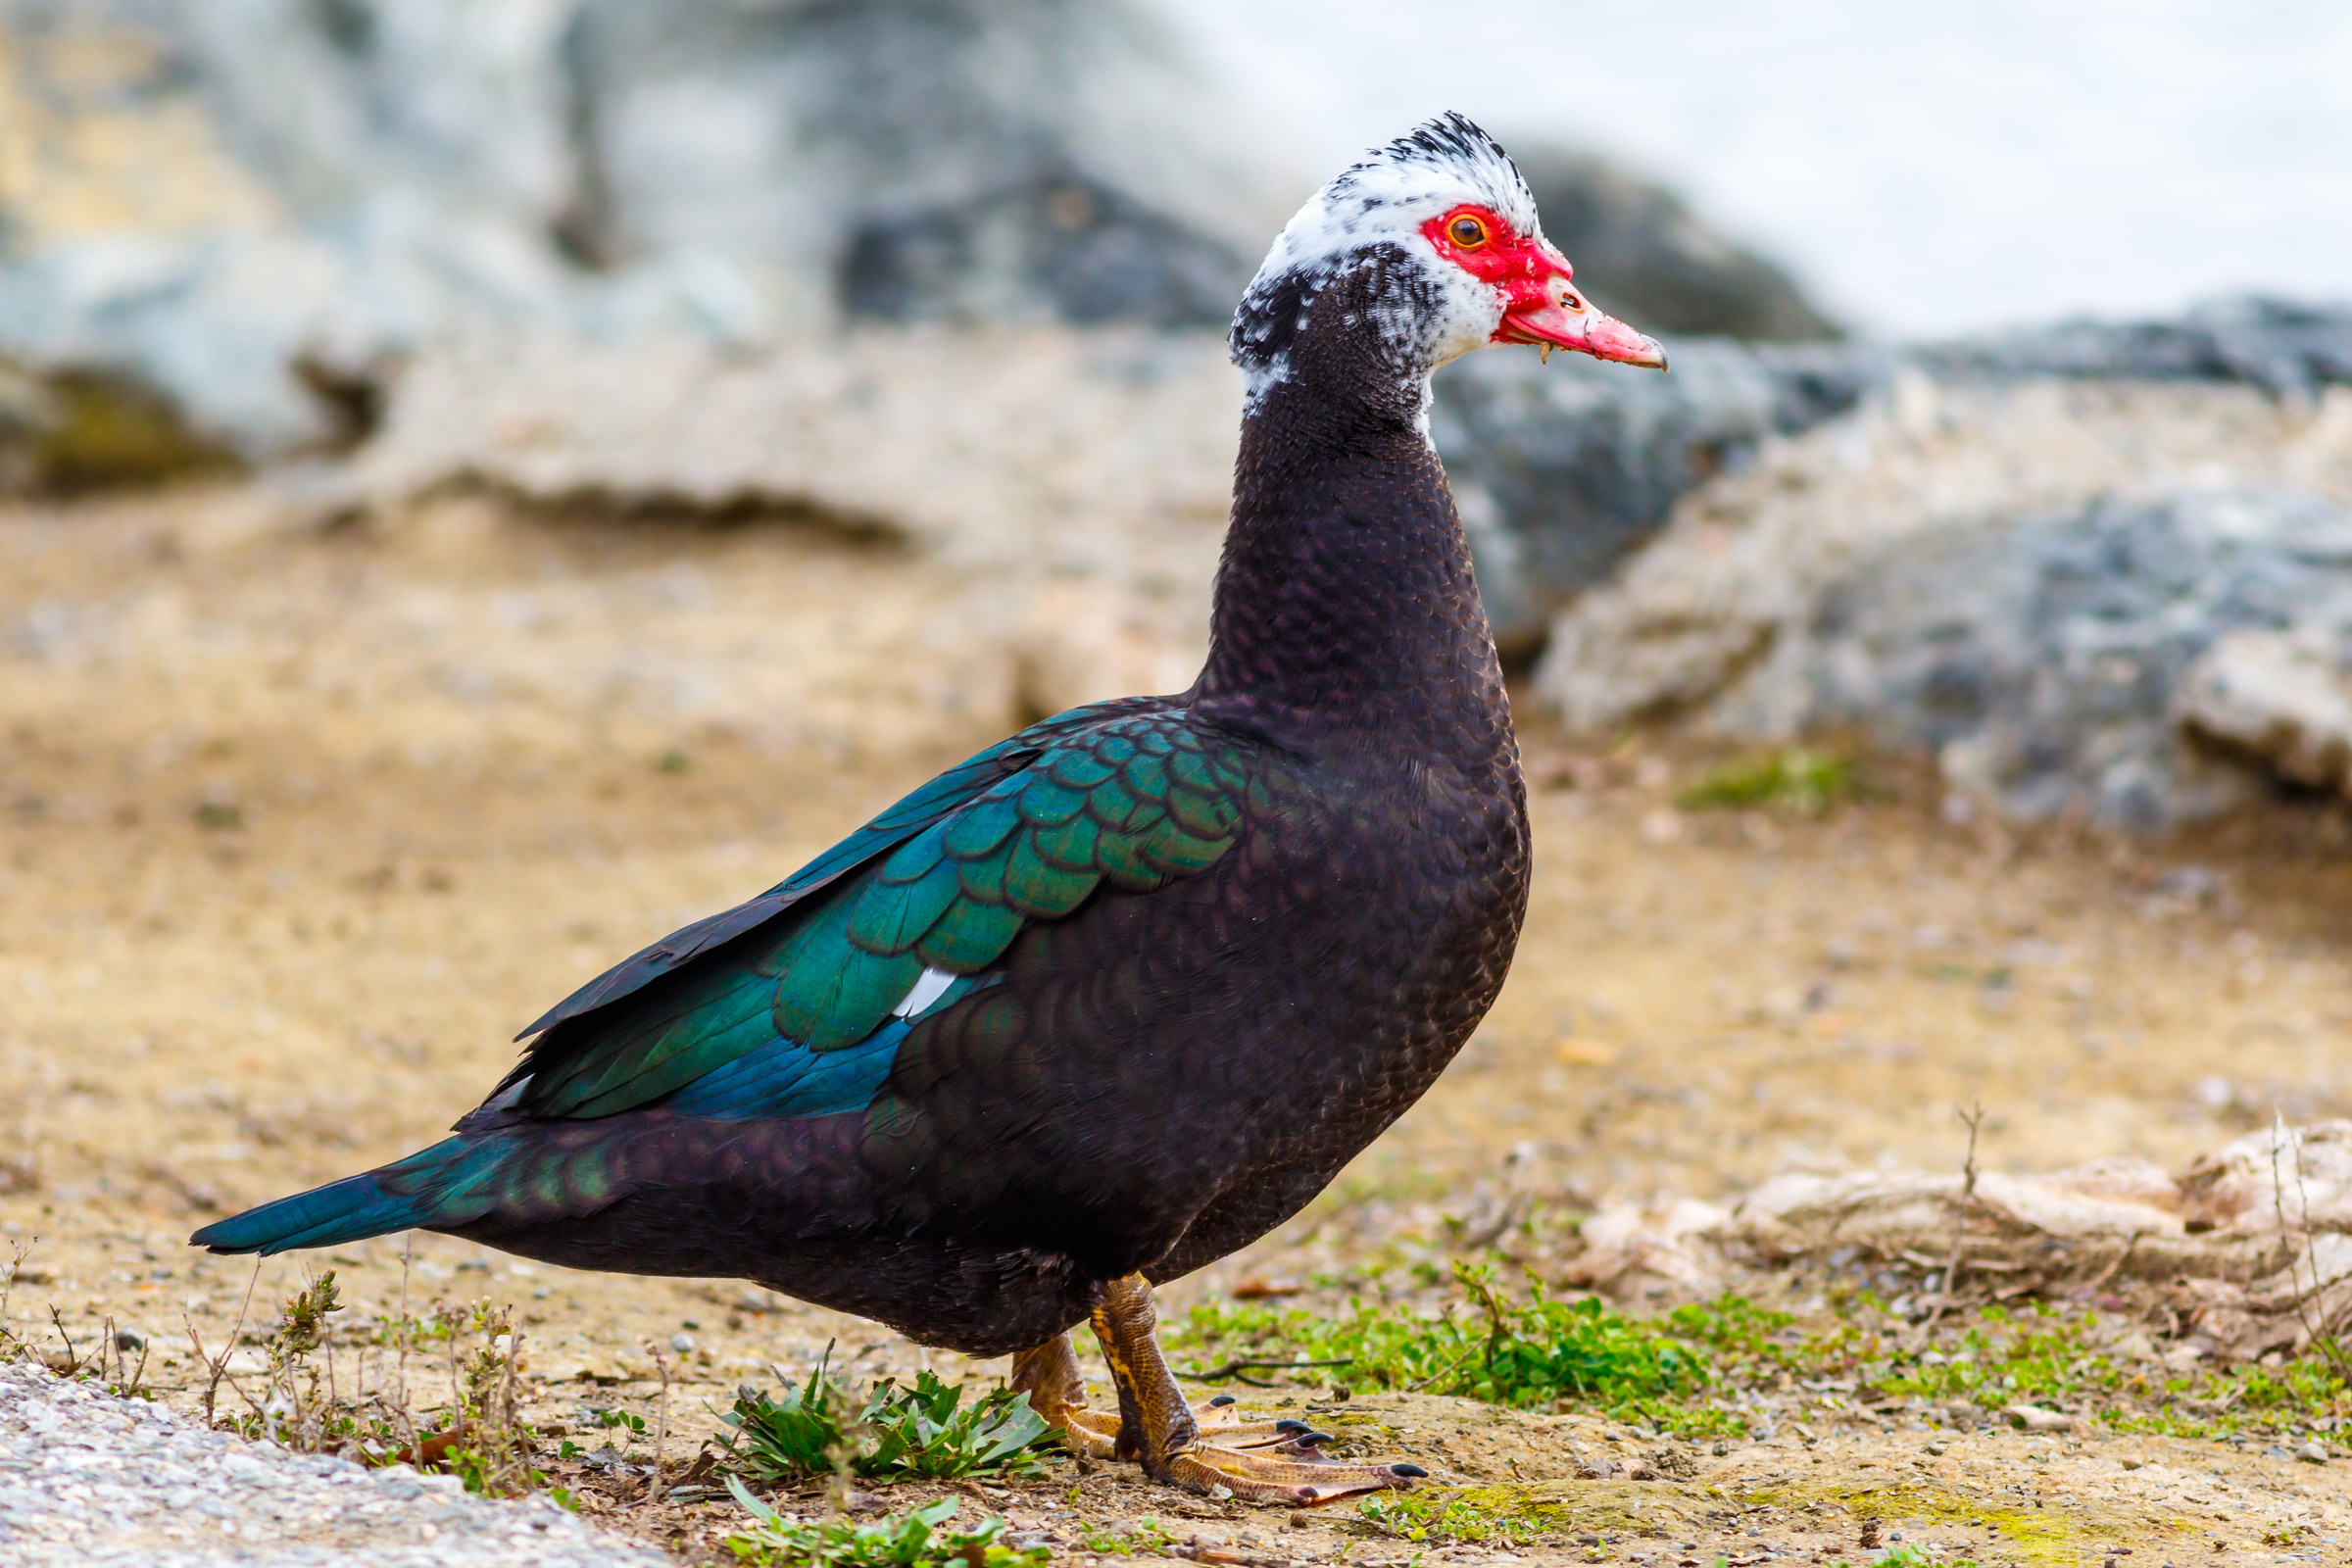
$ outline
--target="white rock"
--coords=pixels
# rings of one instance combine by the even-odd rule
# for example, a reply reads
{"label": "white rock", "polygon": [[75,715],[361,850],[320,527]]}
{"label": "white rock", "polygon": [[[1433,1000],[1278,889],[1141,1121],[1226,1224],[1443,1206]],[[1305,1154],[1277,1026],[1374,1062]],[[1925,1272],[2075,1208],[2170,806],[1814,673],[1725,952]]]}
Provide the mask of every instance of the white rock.
{"label": "white rock", "polygon": [[2180,720],[2194,732],[2264,758],[2280,775],[2299,783],[2352,792],[2352,665],[2322,627],[2309,626],[2294,631],[2241,630],[2219,639],[2187,672],[2176,701]]}
{"label": "white rock", "polygon": [[2067,1432],[2073,1430],[2075,1423],[2073,1417],[2029,1404],[2012,1404],[2003,1408],[2001,1413],[2013,1426],[2031,1432]]}

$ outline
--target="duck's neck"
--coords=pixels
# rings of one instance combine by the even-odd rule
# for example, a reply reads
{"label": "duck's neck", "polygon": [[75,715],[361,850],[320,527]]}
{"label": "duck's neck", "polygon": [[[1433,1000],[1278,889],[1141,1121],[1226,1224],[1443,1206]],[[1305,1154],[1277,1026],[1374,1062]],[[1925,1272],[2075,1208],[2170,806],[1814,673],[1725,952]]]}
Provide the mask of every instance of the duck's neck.
{"label": "duck's neck", "polygon": [[1423,426],[1426,374],[1384,372],[1381,354],[1348,354],[1346,342],[1311,346],[1302,332],[1284,374],[1260,387],[1244,421],[1232,520],[1216,584],[1210,654],[1196,696],[1201,710],[1235,724],[1307,747],[1348,736],[1420,756],[1435,748],[1484,752],[1510,744],[1509,713],[1494,650],[1445,473]]}

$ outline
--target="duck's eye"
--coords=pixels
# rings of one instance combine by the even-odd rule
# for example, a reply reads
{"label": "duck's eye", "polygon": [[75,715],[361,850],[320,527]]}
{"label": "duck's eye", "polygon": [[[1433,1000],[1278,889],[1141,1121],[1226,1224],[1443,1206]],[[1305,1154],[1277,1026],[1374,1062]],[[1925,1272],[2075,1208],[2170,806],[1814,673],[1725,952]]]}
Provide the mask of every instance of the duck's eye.
{"label": "duck's eye", "polygon": [[1453,220],[1448,227],[1449,238],[1458,246],[1465,249],[1477,248],[1487,242],[1488,232],[1485,224],[1475,218],[1464,216]]}

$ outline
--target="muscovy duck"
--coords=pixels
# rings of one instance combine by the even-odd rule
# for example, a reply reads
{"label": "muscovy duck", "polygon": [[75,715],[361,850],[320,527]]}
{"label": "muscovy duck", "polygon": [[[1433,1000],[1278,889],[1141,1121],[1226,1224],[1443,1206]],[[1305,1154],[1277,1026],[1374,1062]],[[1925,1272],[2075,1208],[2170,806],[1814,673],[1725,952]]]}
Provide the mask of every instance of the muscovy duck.
{"label": "muscovy duck", "polygon": [[[1509,158],[1469,120],[1448,114],[1373,152],[1327,183],[1284,229],[1239,308],[1229,342],[1248,387],[1231,525],[1216,584],[1211,654],[1190,692],[1099,703],[1051,717],[940,774],[761,897],[677,932],[604,974],[531,1025],[518,1064],[448,1139],[403,1160],[207,1225],[192,1240],[219,1252],[278,1252],[421,1227],[570,1267],[742,1278],[974,1355],[1013,1354],[1013,1381],[1078,1448],[1136,1459],[1157,1479],[1294,1506],[1410,1482],[1416,1466],[1338,1463],[1298,1422],[1246,1424],[1188,1407],[1156,1347],[1151,1287],[1224,1257],[1295,1214],[1425,1091],[1485,1014],[1502,983],[1524,916],[1531,852],[1507,698],[1444,473],[1426,431],[1432,370],[1486,344],[1537,344],[1662,369],[1660,347],[1584,301]],[[1117,1386],[1116,1415],[1089,1408],[1067,1331],[1090,1319]]]}

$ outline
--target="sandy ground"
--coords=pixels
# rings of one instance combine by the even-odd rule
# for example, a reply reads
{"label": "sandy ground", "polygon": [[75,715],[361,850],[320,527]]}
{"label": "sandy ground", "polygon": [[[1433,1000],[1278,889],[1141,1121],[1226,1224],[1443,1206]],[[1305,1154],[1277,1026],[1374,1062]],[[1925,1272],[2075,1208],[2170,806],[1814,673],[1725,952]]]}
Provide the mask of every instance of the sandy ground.
{"label": "sandy ground", "polygon": [[[0,512],[0,1250],[26,1250],[7,1314],[21,1334],[89,1340],[108,1318],[150,1338],[149,1380],[183,1407],[194,1396],[186,1327],[220,1345],[252,1288],[258,1317],[315,1267],[334,1266],[359,1312],[391,1308],[405,1287],[399,1239],[263,1265],[202,1258],[182,1239],[208,1217],[403,1153],[439,1135],[505,1068],[513,1031],[585,977],[656,935],[767,885],[894,795],[1008,726],[1013,676],[976,589],[920,556],[804,524],[590,520],[450,497],[392,521],[322,531],[266,496],[235,490]],[[1435,1091],[1296,1225],[1170,1293],[1169,1312],[1238,1280],[1345,1264],[1368,1234],[1433,1236],[1511,1189],[1564,1210],[1614,1195],[1724,1195],[1791,1166],[1959,1163],[1958,1104],[1984,1104],[1986,1165],[2040,1170],[2127,1152],[2176,1165],[2282,1108],[2293,1119],[2352,1109],[2339,1048],[2352,1018],[2352,837],[2340,812],[2307,802],[2161,850],[1947,825],[1931,784],[1889,763],[1883,798],[1810,821],[1673,808],[1701,755],[1637,746],[1604,759],[1528,722],[1540,871],[1525,944],[1491,1022]],[[1526,1415],[1411,1395],[1316,1407],[1305,1390],[1270,1391],[1364,1450],[1413,1456],[1444,1476],[1556,1484],[1563,1532],[1519,1556],[1651,1564],[1856,1550],[1855,1512],[1988,1561],[2267,1554],[2263,1531],[2344,1518],[2347,1470],[2207,1444],[1956,1434],[1866,1411],[1719,1454],[1691,1449],[1685,1479],[1573,1481],[1582,1453],[1627,1452],[1643,1439],[1585,1415]],[[654,1346],[670,1365],[668,1454],[683,1465],[737,1380],[805,1369],[829,1341],[858,1373],[922,1365],[923,1352],[868,1326],[718,1283],[576,1275],[420,1236],[405,1274],[410,1299],[512,1300],[523,1315],[533,1414],[577,1432],[584,1405],[659,1409]],[[1223,1558],[1401,1560],[1414,1548],[1342,1533],[1338,1512],[1292,1518],[1162,1493],[1108,1470],[989,1499],[1026,1522],[1151,1515]],[[594,1494],[587,1506],[656,1538],[710,1539],[732,1505],[632,1511]]]}

